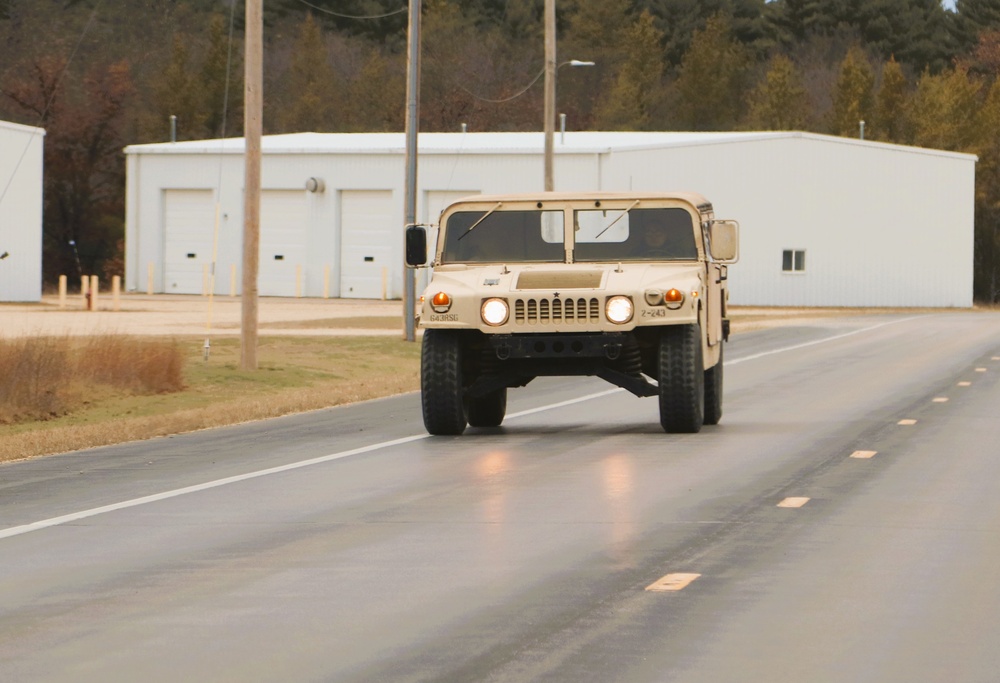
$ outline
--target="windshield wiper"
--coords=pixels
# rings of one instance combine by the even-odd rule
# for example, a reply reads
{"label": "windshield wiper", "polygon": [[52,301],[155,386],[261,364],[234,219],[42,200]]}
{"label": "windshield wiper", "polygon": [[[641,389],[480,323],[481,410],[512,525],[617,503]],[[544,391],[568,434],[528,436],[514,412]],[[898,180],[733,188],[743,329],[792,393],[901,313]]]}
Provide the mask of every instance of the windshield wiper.
{"label": "windshield wiper", "polygon": [[640,202],[640,200],[636,200],[628,207],[613,221],[600,232],[596,235],[595,240],[605,233],[608,230],[620,220],[629,213],[629,211],[636,207]]}
{"label": "windshield wiper", "polygon": [[489,216],[503,205],[503,202],[498,202],[494,207],[487,212],[471,226],[461,235],[457,239],[456,241],[460,241],[466,236],[475,228],[480,224]]}

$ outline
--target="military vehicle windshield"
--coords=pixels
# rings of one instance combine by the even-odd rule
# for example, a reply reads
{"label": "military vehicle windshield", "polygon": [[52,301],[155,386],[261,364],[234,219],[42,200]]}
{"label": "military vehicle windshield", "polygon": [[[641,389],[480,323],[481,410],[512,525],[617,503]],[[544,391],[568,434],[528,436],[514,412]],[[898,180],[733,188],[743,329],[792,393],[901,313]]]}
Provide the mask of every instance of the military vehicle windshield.
{"label": "military vehicle windshield", "polygon": [[630,209],[582,210],[574,212],[575,244],[574,261],[671,260],[694,260],[698,258],[698,254],[691,214],[682,208],[661,208],[649,209],[634,208]]}
{"label": "military vehicle windshield", "polygon": [[445,243],[442,261],[447,262],[490,263],[543,262],[561,262],[565,259],[564,236],[564,214],[560,211],[515,211],[493,210],[489,211],[462,211],[452,214],[447,222]]}

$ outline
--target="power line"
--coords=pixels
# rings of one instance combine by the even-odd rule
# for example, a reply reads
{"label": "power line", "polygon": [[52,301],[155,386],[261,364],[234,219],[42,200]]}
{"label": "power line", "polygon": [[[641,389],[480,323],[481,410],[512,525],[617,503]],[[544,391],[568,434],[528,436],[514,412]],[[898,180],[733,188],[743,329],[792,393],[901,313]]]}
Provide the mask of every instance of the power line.
{"label": "power line", "polygon": [[483,101],[491,103],[504,103],[510,101],[519,97],[529,90],[541,77],[545,73],[544,67],[527,86],[513,95],[506,98],[498,99],[493,99],[482,97],[472,92],[460,83],[456,81],[453,81],[456,86],[474,98]]}
{"label": "power line", "polygon": [[338,13],[328,9],[312,4],[306,0],[297,0],[302,4],[307,6],[317,11],[340,18],[355,20],[376,20],[403,13],[407,11],[407,6],[384,14],[365,16],[355,16]]}

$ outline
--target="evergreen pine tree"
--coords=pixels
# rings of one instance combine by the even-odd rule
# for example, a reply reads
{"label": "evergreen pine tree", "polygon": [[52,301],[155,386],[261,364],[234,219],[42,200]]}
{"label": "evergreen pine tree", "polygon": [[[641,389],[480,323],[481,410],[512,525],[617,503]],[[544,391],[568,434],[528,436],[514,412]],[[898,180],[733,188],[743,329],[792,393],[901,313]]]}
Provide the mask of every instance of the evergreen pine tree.
{"label": "evergreen pine tree", "polygon": [[874,84],[874,75],[866,57],[859,47],[855,46],[850,49],[842,62],[837,80],[834,87],[831,129],[832,134],[847,137],[858,137],[861,121],[872,118],[874,106],[873,90]]}
{"label": "evergreen pine tree", "polygon": [[900,65],[893,57],[883,67],[881,84],[876,95],[875,110],[871,137],[878,140],[896,143],[903,143],[907,142],[906,124],[907,82]]}
{"label": "evergreen pine tree", "polygon": [[[154,89],[153,100],[153,113],[154,119],[147,124],[149,128],[166,132],[170,115],[176,117],[177,140],[201,139],[204,135],[206,117],[204,112],[199,80],[189,67],[189,56],[185,38],[177,33],[173,37],[173,47],[170,61],[163,73],[163,78]],[[153,139],[165,139],[166,135],[161,135]]]}
{"label": "evergreen pine tree", "polygon": [[976,153],[983,143],[983,132],[980,128],[977,114],[979,107],[979,87],[969,79],[966,71],[962,67],[935,76],[926,70],[920,78],[911,102],[910,117],[913,128],[913,141],[916,145],[929,148]]}
{"label": "evergreen pine tree", "polygon": [[201,89],[204,96],[203,109],[205,113],[205,135],[212,138],[216,137],[231,136],[239,133],[242,117],[242,71],[237,48],[230,51],[227,19],[223,15],[214,14],[210,23],[208,39],[209,43],[200,73]]}
{"label": "evergreen pine tree", "polygon": [[326,132],[336,130],[334,117],[336,109],[334,100],[336,95],[335,74],[330,64],[320,27],[310,13],[299,27],[299,33],[291,58],[291,63],[285,78],[286,105],[281,109],[273,111],[278,128],[283,132]]}
{"label": "evergreen pine tree", "polygon": [[676,123],[680,127],[692,130],[731,130],[737,125],[742,109],[748,62],[747,50],[732,38],[729,20],[725,15],[716,15],[707,22],[704,29],[694,33],[689,50],[685,54],[680,67],[680,74],[675,84],[677,98],[676,109]]}
{"label": "evergreen pine tree", "polygon": [[806,127],[809,116],[809,101],[800,75],[792,61],[783,55],[778,55],[771,60],[770,66],[763,80],[751,94],[749,98],[750,109],[749,126],[756,129],[769,130],[800,130]]}
{"label": "evergreen pine tree", "polygon": [[654,126],[656,109],[661,97],[663,64],[660,48],[661,33],[656,29],[652,16],[644,11],[633,25],[623,33],[626,56],[615,82],[598,105],[596,113],[596,125],[607,130],[651,130]]}

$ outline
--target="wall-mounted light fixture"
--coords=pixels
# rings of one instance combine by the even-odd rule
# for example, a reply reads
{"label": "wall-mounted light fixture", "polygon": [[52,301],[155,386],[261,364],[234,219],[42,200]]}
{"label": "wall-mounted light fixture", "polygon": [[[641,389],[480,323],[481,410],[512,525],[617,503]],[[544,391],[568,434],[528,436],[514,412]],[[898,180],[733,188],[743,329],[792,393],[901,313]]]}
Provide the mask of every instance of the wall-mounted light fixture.
{"label": "wall-mounted light fixture", "polygon": [[310,177],[305,184],[307,191],[314,193],[323,193],[325,190],[325,183],[323,179],[314,177]]}

